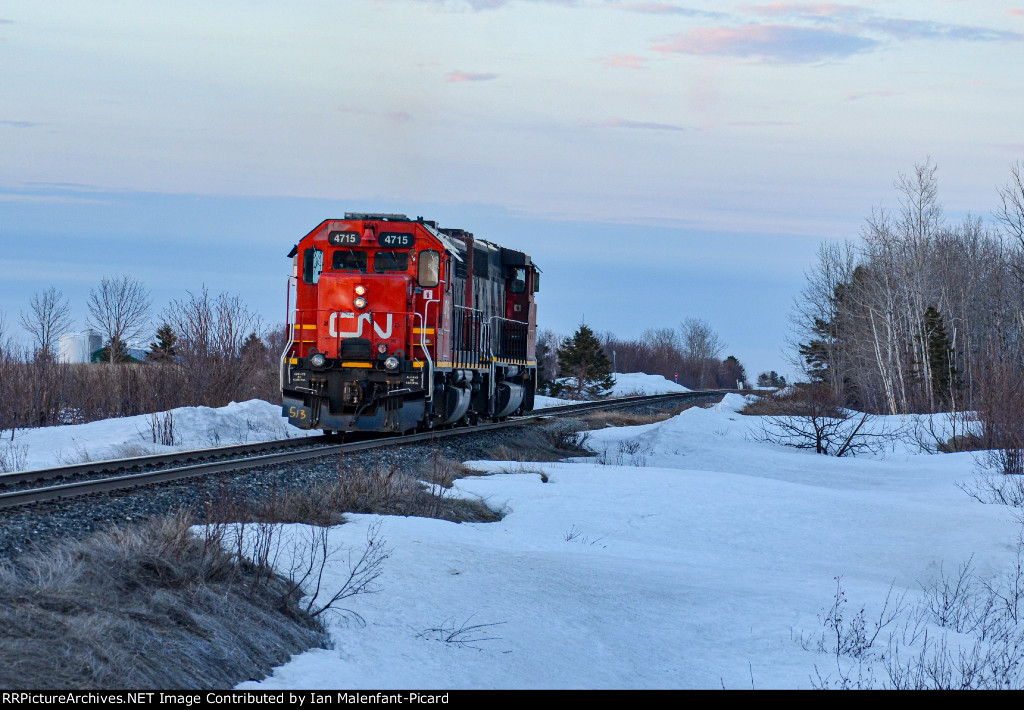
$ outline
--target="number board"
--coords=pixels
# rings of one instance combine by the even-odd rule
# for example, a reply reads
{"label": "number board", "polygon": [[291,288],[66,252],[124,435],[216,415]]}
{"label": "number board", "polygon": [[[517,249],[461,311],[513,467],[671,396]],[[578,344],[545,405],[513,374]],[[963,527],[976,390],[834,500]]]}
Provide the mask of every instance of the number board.
{"label": "number board", "polygon": [[328,241],[331,245],[340,246],[355,246],[361,244],[361,235],[355,232],[333,231],[328,234]]}
{"label": "number board", "polygon": [[400,248],[408,248],[413,246],[414,242],[414,235],[407,233],[382,233],[378,238],[379,245],[383,247]]}

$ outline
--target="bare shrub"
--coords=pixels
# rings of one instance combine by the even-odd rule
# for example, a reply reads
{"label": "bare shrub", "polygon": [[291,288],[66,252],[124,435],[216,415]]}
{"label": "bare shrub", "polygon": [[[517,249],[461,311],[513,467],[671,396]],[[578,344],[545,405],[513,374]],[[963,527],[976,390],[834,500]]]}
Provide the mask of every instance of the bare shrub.
{"label": "bare shrub", "polygon": [[365,620],[355,611],[341,607],[341,603],[357,595],[377,593],[381,590],[376,581],[383,572],[383,565],[392,553],[380,535],[380,521],[367,527],[366,544],[359,550],[345,550],[348,574],[339,588],[332,593],[324,589],[324,573],[343,551],[330,547],[327,527],[306,527],[303,539],[296,542],[291,566],[287,575],[290,585],[287,598],[299,603],[305,612],[314,618],[327,614],[337,615],[363,625]]}
{"label": "bare shrub", "polygon": [[956,483],[958,487],[980,503],[1005,505],[1017,508],[1024,508],[1024,476],[1001,473],[1003,464],[1000,458],[1001,451],[985,451],[976,460],[976,477],[969,481]]}
{"label": "bare shrub", "polygon": [[1024,474],[1024,373],[1018,364],[999,358],[985,363],[985,375],[980,385],[978,416],[982,426],[981,438],[986,449],[992,450],[986,461],[991,467],[1005,474]]}
{"label": "bare shrub", "polygon": [[[878,620],[867,624],[864,608],[851,614],[838,579],[832,608],[820,618],[824,628],[817,640],[799,637],[803,648],[830,654],[835,669],[823,675],[817,668],[812,683],[819,688],[870,688],[886,686],[895,689],[1024,689],[1024,605],[1024,543],[1018,542],[1016,563],[1001,574],[989,579],[977,574],[970,559],[950,574],[941,569],[937,578],[922,584],[923,597],[912,608],[903,604],[904,595],[894,599],[891,590]],[[877,677],[873,668],[882,666],[888,679]],[[888,639],[883,650],[880,635],[884,628]]]}
{"label": "bare shrub", "polygon": [[466,621],[459,623],[455,621],[454,617],[447,619],[438,626],[429,628],[417,634],[417,638],[438,641],[455,646],[472,648],[481,650],[477,644],[486,641],[501,640],[501,637],[490,636],[486,630],[507,623],[501,622],[474,624],[468,623],[472,620],[473,614]]}
{"label": "bare shrub", "polygon": [[576,431],[572,426],[557,426],[544,429],[544,437],[551,445],[555,450],[569,454],[575,454],[579,452],[590,452],[586,445],[591,436],[586,432]]}
{"label": "bare shrub", "polygon": [[186,299],[172,301],[162,314],[163,320],[171,326],[177,338],[178,363],[184,375],[184,383],[190,402],[210,406],[221,406],[232,397],[251,398],[259,391],[254,374],[266,371],[270,356],[266,347],[255,334],[262,328],[259,317],[248,308],[239,296],[222,293],[213,298],[205,287],[198,293],[189,292]]}
{"label": "bare shrub", "polygon": [[828,386],[821,383],[813,383],[796,387],[792,396],[773,402],[788,413],[768,416],[763,423],[761,432],[756,436],[759,441],[805,449],[813,449],[816,453],[840,457],[864,451],[879,451],[889,442],[897,436],[896,432],[887,431],[881,432],[867,430],[870,414],[854,412],[841,408],[839,398]]}
{"label": "bare shrub", "polygon": [[28,454],[28,449],[27,445],[17,442],[9,442],[5,443],[0,443],[0,472],[12,472],[24,470],[27,464]]}
{"label": "bare shrub", "polygon": [[169,411],[165,412],[151,414],[151,435],[153,443],[166,446],[173,446],[176,442],[175,437],[173,413]]}

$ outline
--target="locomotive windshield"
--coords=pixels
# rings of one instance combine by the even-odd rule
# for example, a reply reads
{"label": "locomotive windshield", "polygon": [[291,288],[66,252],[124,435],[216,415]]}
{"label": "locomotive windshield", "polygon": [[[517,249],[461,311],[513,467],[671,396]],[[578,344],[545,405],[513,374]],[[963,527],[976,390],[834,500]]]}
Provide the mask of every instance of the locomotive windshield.
{"label": "locomotive windshield", "polygon": [[332,260],[332,266],[334,270],[366,273],[367,269],[367,253],[364,251],[349,250],[338,250],[334,252]]}
{"label": "locomotive windshield", "polygon": [[406,252],[394,252],[390,251],[386,252],[381,252],[375,253],[374,262],[374,273],[380,273],[402,271],[407,271],[409,266],[409,254]]}

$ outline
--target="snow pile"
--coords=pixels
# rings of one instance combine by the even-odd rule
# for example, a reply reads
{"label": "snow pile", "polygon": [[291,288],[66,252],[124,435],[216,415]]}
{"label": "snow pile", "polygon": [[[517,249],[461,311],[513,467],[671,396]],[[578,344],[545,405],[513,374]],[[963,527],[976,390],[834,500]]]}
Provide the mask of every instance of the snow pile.
{"label": "snow pile", "polygon": [[[80,424],[17,430],[13,442],[8,431],[5,441],[0,441],[0,456],[7,454],[9,460],[18,459],[20,469],[45,468],[82,462],[122,458],[183,450],[205,448],[319,434],[319,431],[301,430],[289,424],[281,412],[281,406],[261,400],[252,400],[219,408],[199,407],[182,407],[159,414],[155,421],[153,415],[141,415]],[[172,445],[154,443],[154,429],[158,434],[173,431]]]}
{"label": "snow pile", "polygon": [[611,396],[618,397],[633,395],[648,395],[679,392],[687,392],[691,390],[659,375],[650,375],[643,373],[614,373],[615,384],[612,389]]}
{"label": "snow pile", "polygon": [[535,395],[534,404],[534,410],[579,403],[575,401],[540,395]]}
{"label": "snow pile", "polygon": [[[680,392],[688,392],[692,390],[668,380],[661,375],[649,375],[645,373],[612,373],[615,383],[608,396],[613,397],[621,397],[633,395],[649,395]],[[578,403],[579,401],[542,396],[538,395],[535,399],[535,409]],[[570,378],[560,378],[557,382],[572,390],[575,381]]]}

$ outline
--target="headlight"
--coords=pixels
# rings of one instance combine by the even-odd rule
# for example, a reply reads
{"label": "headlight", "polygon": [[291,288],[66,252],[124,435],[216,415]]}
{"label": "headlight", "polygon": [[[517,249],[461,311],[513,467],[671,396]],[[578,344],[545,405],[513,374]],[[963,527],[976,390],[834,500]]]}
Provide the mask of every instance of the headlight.
{"label": "headlight", "polygon": [[321,353],[314,353],[310,358],[310,363],[313,367],[318,368],[324,367],[326,360],[325,356]]}
{"label": "headlight", "polygon": [[393,370],[397,368],[399,364],[399,360],[394,356],[390,356],[385,360],[384,364],[386,369]]}
{"label": "headlight", "polygon": [[360,296],[365,295],[366,291],[366,287],[363,285],[357,285],[354,289],[355,294]]}
{"label": "headlight", "polygon": [[379,354],[384,355],[387,351],[387,344],[382,342],[378,344],[377,349]]}
{"label": "headlight", "polygon": [[367,304],[366,299],[361,296],[359,296],[354,299],[353,303],[356,308],[361,309],[365,308]]}

